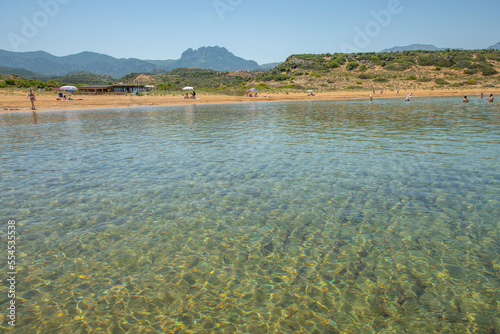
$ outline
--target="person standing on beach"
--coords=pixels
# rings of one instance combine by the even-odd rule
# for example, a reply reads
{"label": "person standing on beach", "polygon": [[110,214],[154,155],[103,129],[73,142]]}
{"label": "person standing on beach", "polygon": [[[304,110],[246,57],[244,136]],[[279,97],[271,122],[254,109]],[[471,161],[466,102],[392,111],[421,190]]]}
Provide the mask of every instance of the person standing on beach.
{"label": "person standing on beach", "polygon": [[31,87],[27,98],[29,98],[31,102],[32,108],[32,110],[36,110],[35,106],[34,102],[35,104],[36,99],[35,95],[32,90]]}
{"label": "person standing on beach", "polygon": [[192,99],[196,99],[196,93],[194,89],[193,88],[192,95]]}
{"label": "person standing on beach", "polygon": [[490,96],[488,100],[486,100],[490,103],[494,102],[493,101],[493,94],[490,94]]}

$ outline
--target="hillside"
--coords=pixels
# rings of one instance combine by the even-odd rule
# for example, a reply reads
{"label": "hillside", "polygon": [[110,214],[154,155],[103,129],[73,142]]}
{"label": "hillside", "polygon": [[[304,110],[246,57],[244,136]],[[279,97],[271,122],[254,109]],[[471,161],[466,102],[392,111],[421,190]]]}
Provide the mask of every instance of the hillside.
{"label": "hillside", "polygon": [[500,66],[500,51],[488,50],[476,51],[451,50],[447,51],[413,51],[382,53],[332,54],[313,55],[309,54],[291,56],[283,63],[271,71],[259,75],[255,77],[254,83],[264,82],[273,87],[285,87],[293,89],[303,89],[312,88],[324,90],[362,90],[383,89],[422,89],[445,88],[456,89],[462,87],[494,87],[500,84],[499,78]]}
{"label": "hillside", "polygon": [[118,80],[108,75],[100,75],[87,72],[83,71],[79,71],[77,72],[73,72],[62,76],[52,77],[51,76],[50,80],[58,82],[65,84],[79,85],[92,84],[107,84],[114,83]]}
{"label": "hillside", "polygon": [[[197,50],[187,49],[178,60],[142,60],[133,58],[119,59],[103,54],[92,52],[83,52],[72,55],[58,57],[42,51],[30,52],[13,52],[0,50],[0,67],[16,69],[21,69],[32,72],[40,76],[61,76],[75,72],[83,71],[99,75],[108,75],[119,78],[129,74],[142,72],[163,73],[169,70],[186,67],[209,69],[219,71],[258,70],[262,69],[255,61],[247,60],[236,56],[225,48],[216,47],[202,47]],[[29,77],[33,74],[24,73]]]}
{"label": "hillside", "polygon": [[[301,92],[311,89],[322,91],[367,91],[378,90],[447,89],[454,90],[474,88],[486,89],[500,86],[500,50],[469,51],[465,50],[447,50],[443,51],[411,51],[382,53],[328,54],[312,54],[292,55],[283,63],[270,70],[265,70],[248,72],[218,71],[204,69],[182,68],[176,69],[164,74],[144,73],[139,72],[127,75],[118,80],[108,76],[96,76],[92,74],[79,72],[68,76],[52,78],[53,81],[71,84],[120,82],[133,84],[137,83],[155,85],[159,91],[178,91],[185,86],[194,86],[199,89],[227,94],[243,94],[249,88],[269,89],[294,92]],[[27,87],[34,84],[44,88],[44,83],[23,82],[23,78],[8,81],[10,86]],[[7,84],[0,81],[0,87]]]}
{"label": "hillside", "polygon": [[15,75],[30,79],[39,79],[44,77],[34,72],[19,68],[15,68],[7,67],[0,66],[0,74],[3,75]]}

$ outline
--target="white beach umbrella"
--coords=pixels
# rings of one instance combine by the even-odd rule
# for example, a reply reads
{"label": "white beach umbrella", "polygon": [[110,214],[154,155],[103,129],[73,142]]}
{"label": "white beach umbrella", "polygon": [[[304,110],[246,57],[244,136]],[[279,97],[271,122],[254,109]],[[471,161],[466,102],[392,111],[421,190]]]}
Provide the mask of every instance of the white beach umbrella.
{"label": "white beach umbrella", "polygon": [[309,90],[306,92],[312,93],[313,91],[314,90]]}
{"label": "white beach umbrella", "polygon": [[189,91],[194,90],[194,88],[189,86],[185,87],[181,90],[185,91]]}
{"label": "white beach umbrella", "polygon": [[65,86],[60,87],[60,90],[69,91],[73,91],[71,92],[78,90],[78,88],[74,86],[69,85],[65,85]]}
{"label": "white beach umbrella", "polygon": [[259,91],[255,88],[252,88],[248,91],[255,92]]}

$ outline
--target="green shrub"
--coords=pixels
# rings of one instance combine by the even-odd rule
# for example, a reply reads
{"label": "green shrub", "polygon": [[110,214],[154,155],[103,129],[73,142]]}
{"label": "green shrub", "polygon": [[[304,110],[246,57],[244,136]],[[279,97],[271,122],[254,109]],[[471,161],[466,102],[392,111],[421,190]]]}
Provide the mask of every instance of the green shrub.
{"label": "green shrub", "polygon": [[431,55],[420,55],[418,58],[417,64],[420,66],[433,66],[435,61]]}
{"label": "green shrub", "polygon": [[441,85],[446,85],[450,83],[445,80],[441,78],[436,78],[435,81],[436,84]]}
{"label": "green shrub", "polygon": [[486,55],[487,59],[492,60],[500,61],[500,54],[496,53],[498,54],[488,54]]}
{"label": "green shrub", "polygon": [[289,80],[289,76],[285,74],[279,74],[275,76],[274,75],[274,80],[277,81],[284,81]]}
{"label": "green shrub", "polygon": [[264,83],[260,83],[255,87],[258,89],[270,89],[270,86],[268,84]]}
{"label": "green shrub", "polygon": [[5,82],[7,85],[14,86],[16,83],[17,82],[13,79],[6,79]]}
{"label": "green shrub", "polygon": [[329,68],[339,68],[341,65],[336,61],[331,61],[328,65]]}
{"label": "green shrub", "polygon": [[376,82],[381,83],[389,82],[390,81],[386,78],[376,78],[372,81]]}
{"label": "green shrub", "polygon": [[479,72],[479,69],[475,68],[477,69],[470,69],[464,70],[464,72],[463,73],[467,75],[473,75]]}
{"label": "green shrub", "polygon": [[346,63],[346,59],[342,57],[338,57],[333,60],[335,61],[341,65],[344,65]]}
{"label": "green shrub", "polygon": [[487,62],[487,60],[484,54],[478,54],[476,58],[478,60],[476,61],[483,62]]}
{"label": "green shrub", "polygon": [[412,63],[404,61],[396,61],[386,65],[384,68],[385,70],[396,71],[404,71],[412,67],[413,65]]}
{"label": "green shrub", "polygon": [[446,67],[450,67],[454,65],[454,62],[450,57],[446,56],[442,56],[438,54],[434,53],[430,54],[421,55],[418,57],[417,64],[421,66],[429,66]]}
{"label": "green shrub", "polygon": [[490,66],[483,68],[482,73],[483,76],[491,76],[499,73],[492,67]]}
{"label": "green shrub", "polygon": [[421,78],[420,78],[416,81],[421,82],[429,82],[433,80],[431,78],[423,77]]}
{"label": "green shrub", "polygon": [[365,80],[369,79],[373,79],[374,77],[374,76],[369,74],[363,73],[357,76],[359,77],[357,78]]}
{"label": "green shrub", "polygon": [[364,72],[368,70],[368,67],[364,64],[359,67],[359,71]]}
{"label": "green shrub", "polygon": [[349,71],[351,71],[357,68],[358,66],[359,68],[359,64],[357,62],[353,61],[352,61],[347,64],[346,69]]}
{"label": "green shrub", "polygon": [[457,63],[452,67],[455,69],[460,69],[471,68],[472,64],[469,60],[463,60]]}
{"label": "green shrub", "polygon": [[417,77],[415,75],[411,75],[405,80],[417,80]]}

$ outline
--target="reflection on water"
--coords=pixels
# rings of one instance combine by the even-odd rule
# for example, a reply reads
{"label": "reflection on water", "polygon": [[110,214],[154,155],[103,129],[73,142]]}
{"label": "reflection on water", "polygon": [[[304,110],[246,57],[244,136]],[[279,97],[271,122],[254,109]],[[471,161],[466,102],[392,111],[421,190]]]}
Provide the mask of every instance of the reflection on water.
{"label": "reflection on water", "polygon": [[[498,107],[473,101],[468,105],[449,99],[425,99],[405,104],[395,100],[368,102],[351,101],[254,104],[39,113],[37,123],[27,114],[0,115],[0,188],[2,192],[2,222],[15,218],[19,229],[18,333],[68,333],[85,332],[176,333],[405,333],[499,332],[500,250],[500,116]],[[0,290],[2,309],[8,303],[5,283]],[[7,228],[1,229],[0,238],[5,245]],[[1,327],[10,331],[2,314]],[[0,266],[7,273],[5,259]]]}

